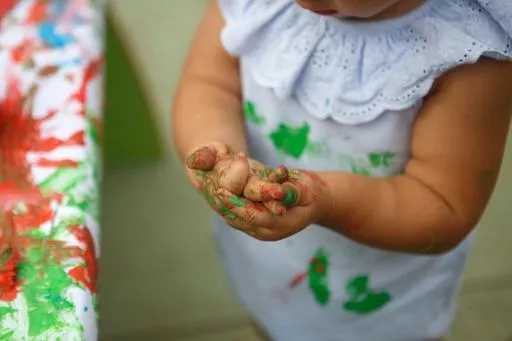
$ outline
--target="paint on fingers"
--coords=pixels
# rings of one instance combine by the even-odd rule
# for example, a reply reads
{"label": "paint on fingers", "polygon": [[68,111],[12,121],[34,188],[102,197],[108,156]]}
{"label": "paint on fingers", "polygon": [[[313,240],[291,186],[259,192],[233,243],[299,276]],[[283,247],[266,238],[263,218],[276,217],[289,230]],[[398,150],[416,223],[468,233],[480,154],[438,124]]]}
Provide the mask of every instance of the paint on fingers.
{"label": "paint on fingers", "polygon": [[271,212],[274,216],[283,216],[286,214],[287,210],[285,205],[279,201],[271,200],[272,201],[267,201],[262,204],[267,208],[267,210]]}
{"label": "paint on fingers", "polygon": [[251,177],[248,181],[244,189],[243,194],[246,199],[256,202],[263,202],[273,200],[281,201],[283,198],[285,193],[282,185],[274,183],[270,183],[264,180],[262,180],[256,177]]}
{"label": "paint on fingers", "polygon": [[208,171],[213,169],[217,160],[217,154],[215,150],[207,146],[206,146],[197,150],[187,157],[185,163],[188,168],[195,170]]}
{"label": "paint on fingers", "polygon": [[297,191],[293,186],[289,185],[284,185],[284,190],[285,194],[281,202],[287,207],[289,208],[295,206],[299,201],[299,195]]}
{"label": "paint on fingers", "polygon": [[270,182],[282,184],[288,180],[288,176],[289,172],[287,168],[286,167],[281,165],[276,168],[269,176],[269,180]]}

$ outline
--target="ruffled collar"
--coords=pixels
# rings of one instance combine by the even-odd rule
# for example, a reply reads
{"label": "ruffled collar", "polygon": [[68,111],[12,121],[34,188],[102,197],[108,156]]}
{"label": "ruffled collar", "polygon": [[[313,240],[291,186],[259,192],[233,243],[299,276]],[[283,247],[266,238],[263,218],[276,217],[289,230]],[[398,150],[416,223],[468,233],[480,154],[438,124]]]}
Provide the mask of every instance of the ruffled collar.
{"label": "ruffled collar", "polygon": [[501,24],[490,15],[490,10],[502,13],[508,5],[512,14],[512,7],[503,0],[503,8],[499,7],[500,1],[486,1],[487,7],[475,0],[429,0],[414,11],[397,19],[372,22],[351,21],[317,15],[301,8],[292,0],[238,0],[242,4],[234,10],[232,5],[224,9],[227,24],[222,35],[223,44],[229,52],[243,58],[256,82],[273,90],[279,99],[295,97],[309,113],[321,119],[331,118],[345,124],[359,124],[373,120],[384,112],[390,110],[403,110],[413,107],[429,92],[436,78],[447,70],[461,64],[473,63],[483,56],[498,58],[512,58],[511,38]]}

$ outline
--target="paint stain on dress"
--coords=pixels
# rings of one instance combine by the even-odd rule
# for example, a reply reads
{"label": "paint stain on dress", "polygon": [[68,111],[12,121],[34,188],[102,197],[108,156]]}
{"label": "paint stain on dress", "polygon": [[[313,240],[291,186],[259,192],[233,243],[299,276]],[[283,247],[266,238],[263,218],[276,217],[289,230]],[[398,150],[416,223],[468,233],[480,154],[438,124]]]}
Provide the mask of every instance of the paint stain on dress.
{"label": "paint stain on dress", "polygon": [[275,131],[270,134],[270,138],[276,149],[288,156],[298,159],[303,155],[310,141],[309,140],[310,127],[308,123],[304,123],[298,127],[294,127],[286,123],[280,123]]}

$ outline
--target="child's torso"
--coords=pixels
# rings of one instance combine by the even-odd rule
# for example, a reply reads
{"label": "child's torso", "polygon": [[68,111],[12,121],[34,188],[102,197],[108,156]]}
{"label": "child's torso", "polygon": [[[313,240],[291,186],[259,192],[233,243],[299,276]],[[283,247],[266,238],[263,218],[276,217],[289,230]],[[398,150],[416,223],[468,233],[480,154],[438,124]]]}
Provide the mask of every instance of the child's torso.
{"label": "child's torso", "polygon": [[[311,226],[302,232],[286,240],[275,243],[262,243],[229,228],[218,220],[216,231],[222,255],[236,292],[247,308],[263,326],[270,330],[274,339],[278,341],[344,340],[387,341],[420,341],[441,336],[446,330],[453,312],[453,302],[459,278],[465,263],[468,241],[452,253],[439,257],[415,256],[377,250],[352,241],[319,226]],[[378,177],[394,176],[402,172],[410,156],[411,131],[420,103],[408,110],[386,113],[368,123],[356,125],[345,125],[329,119],[320,120],[307,113],[295,99],[278,100],[271,90],[256,84],[242,58],[242,75],[247,133],[251,156],[271,166],[282,164],[290,167],[314,170],[330,170],[351,172]]]}

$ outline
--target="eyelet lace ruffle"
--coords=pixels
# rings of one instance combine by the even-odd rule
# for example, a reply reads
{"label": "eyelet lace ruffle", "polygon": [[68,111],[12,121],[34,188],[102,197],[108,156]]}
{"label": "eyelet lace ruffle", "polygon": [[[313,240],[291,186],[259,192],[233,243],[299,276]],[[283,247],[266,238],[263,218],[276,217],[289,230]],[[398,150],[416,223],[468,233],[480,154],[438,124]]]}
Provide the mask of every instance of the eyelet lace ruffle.
{"label": "eyelet lace ruffle", "polygon": [[427,0],[425,4],[411,13],[398,19],[375,22],[350,21],[317,15],[301,8],[292,0],[218,0],[227,23],[222,33],[222,41],[226,49],[235,56],[243,56],[257,84],[273,89],[279,99],[294,97],[314,116],[321,119],[331,118],[343,124],[358,124],[374,120],[385,111],[407,109],[418,103],[430,90],[436,78],[444,72],[458,65],[473,63],[483,56],[502,59],[512,58],[512,0]]}

